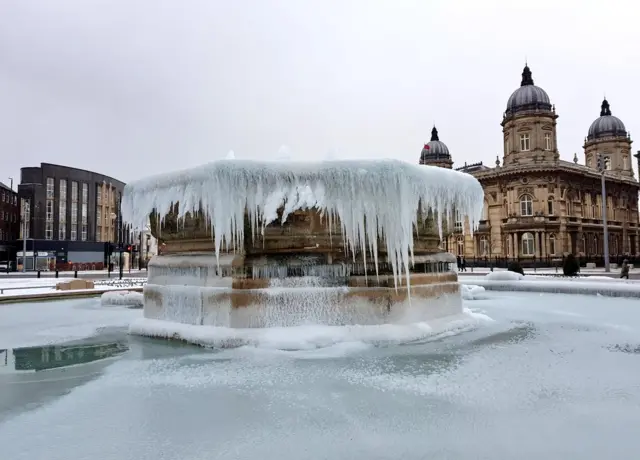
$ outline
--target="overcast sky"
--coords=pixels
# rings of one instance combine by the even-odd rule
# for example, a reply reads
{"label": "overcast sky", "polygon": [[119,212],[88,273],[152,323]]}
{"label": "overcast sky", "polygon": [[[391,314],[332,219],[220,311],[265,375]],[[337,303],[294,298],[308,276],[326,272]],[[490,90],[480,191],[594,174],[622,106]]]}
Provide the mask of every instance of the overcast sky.
{"label": "overcast sky", "polygon": [[357,157],[390,157],[416,162],[435,122],[457,165],[481,161],[491,165],[502,151],[501,119],[509,95],[518,87],[526,58],[536,83],[547,91],[557,108],[560,157],[570,161],[576,151],[583,163],[582,144],[590,123],[597,118],[605,91],[613,113],[622,119],[630,132],[640,134],[640,91],[639,7],[635,1],[553,0],[387,0],[1,0],[0,5],[0,148],[3,175],[19,181],[19,168],[49,162],[94,170],[127,181],[149,174],[201,164],[235,151],[236,158],[275,158],[281,145],[288,145],[294,158]]}

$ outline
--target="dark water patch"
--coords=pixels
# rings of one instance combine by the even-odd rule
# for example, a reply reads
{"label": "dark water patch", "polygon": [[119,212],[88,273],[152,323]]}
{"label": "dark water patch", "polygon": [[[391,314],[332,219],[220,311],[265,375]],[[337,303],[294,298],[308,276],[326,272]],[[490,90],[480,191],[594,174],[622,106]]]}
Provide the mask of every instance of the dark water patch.
{"label": "dark water patch", "polygon": [[640,345],[634,345],[630,344],[626,343],[628,344],[617,344],[608,346],[607,349],[614,352],[620,352],[632,354],[639,354],[640,356]]}
{"label": "dark water patch", "polygon": [[520,323],[514,323],[515,326],[507,330],[500,331],[474,340],[470,342],[470,345],[475,346],[493,346],[507,344],[514,344],[521,343],[527,340],[534,338],[538,332],[536,326],[531,322],[524,322]]}

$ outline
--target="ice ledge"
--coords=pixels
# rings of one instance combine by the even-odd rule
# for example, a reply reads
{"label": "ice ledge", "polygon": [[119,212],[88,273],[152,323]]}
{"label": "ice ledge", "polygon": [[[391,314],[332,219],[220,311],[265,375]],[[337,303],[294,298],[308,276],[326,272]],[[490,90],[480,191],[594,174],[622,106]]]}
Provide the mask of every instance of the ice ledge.
{"label": "ice ledge", "polygon": [[482,278],[474,278],[470,280],[460,277],[460,284],[482,286],[487,290],[500,291],[539,292],[561,294],[598,295],[610,297],[640,298],[640,285],[633,283],[621,283],[616,280],[612,280],[609,282],[591,282],[587,283],[574,280],[528,280],[524,279],[519,281],[502,281],[486,280]]}

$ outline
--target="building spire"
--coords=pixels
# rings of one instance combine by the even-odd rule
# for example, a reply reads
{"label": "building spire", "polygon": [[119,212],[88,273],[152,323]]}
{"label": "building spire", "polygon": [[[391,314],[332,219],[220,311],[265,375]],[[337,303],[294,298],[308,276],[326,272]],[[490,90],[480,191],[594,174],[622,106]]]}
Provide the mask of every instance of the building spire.
{"label": "building spire", "polygon": [[438,132],[435,126],[435,124],[431,132],[431,141],[439,141]]}
{"label": "building spire", "polygon": [[527,64],[525,66],[522,73],[522,77],[521,86],[534,85],[534,82],[532,78],[532,74]]}
{"label": "building spire", "polygon": [[612,115],[610,108],[610,106],[606,98],[602,101],[600,116],[608,116]]}

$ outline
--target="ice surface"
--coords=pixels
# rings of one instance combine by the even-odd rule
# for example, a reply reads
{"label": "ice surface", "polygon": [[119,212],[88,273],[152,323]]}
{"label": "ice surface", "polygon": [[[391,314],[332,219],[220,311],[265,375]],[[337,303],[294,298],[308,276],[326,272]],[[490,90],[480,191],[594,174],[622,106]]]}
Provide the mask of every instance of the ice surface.
{"label": "ice surface", "polygon": [[593,280],[589,277],[577,278],[564,277],[560,278],[531,275],[523,276],[516,273],[502,271],[491,273],[483,277],[460,277],[460,283],[483,287],[488,290],[501,291],[519,291],[530,292],[596,295],[612,297],[630,297],[640,298],[640,283],[636,281],[630,281],[611,278],[597,277]]}
{"label": "ice surface", "polygon": [[117,305],[122,306],[143,307],[143,294],[139,292],[129,291],[110,291],[102,294],[101,299],[101,304],[104,306],[110,306]]}
{"label": "ice surface", "polygon": [[125,186],[122,202],[123,218],[135,227],[144,224],[152,211],[157,210],[162,217],[170,210],[173,203],[180,202],[179,217],[201,208],[209,217],[214,234],[216,258],[223,247],[235,249],[241,246],[244,238],[244,214],[248,212],[253,235],[275,220],[277,208],[284,206],[283,221],[295,210],[315,207],[321,211],[329,224],[339,217],[345,242],[352,253],[362,249],[363,263],[367,263],[367,252],[377,265],[378,241],[386,246],[396,285],[398,276],[405,274],[409,283],[409,266],[413,258],[413,231],[417,223],[419,209],[433,211],[442,239],[442,220],[446,217],[450,223],[453,210],[468,218],[473,229],[481,216],[484,194],[479,182],[470,175],[448,169],[412,164],[396,160],[359,160],[314,162],[221,160],[197,168],[146,178]]}
{"label": "ice surface", "polygon": [[476,285],[467,285],[463,284],[459,287],[461,287],[461,295],[464,300],[478,300],[487,298],[486,292],[484,287]]}
{"label": "ice surface", "polygon": [[523,279],[524,277],[522,274],[510,271],[496,271],[486,275],[486,280],[501,281],[517,281]]}

